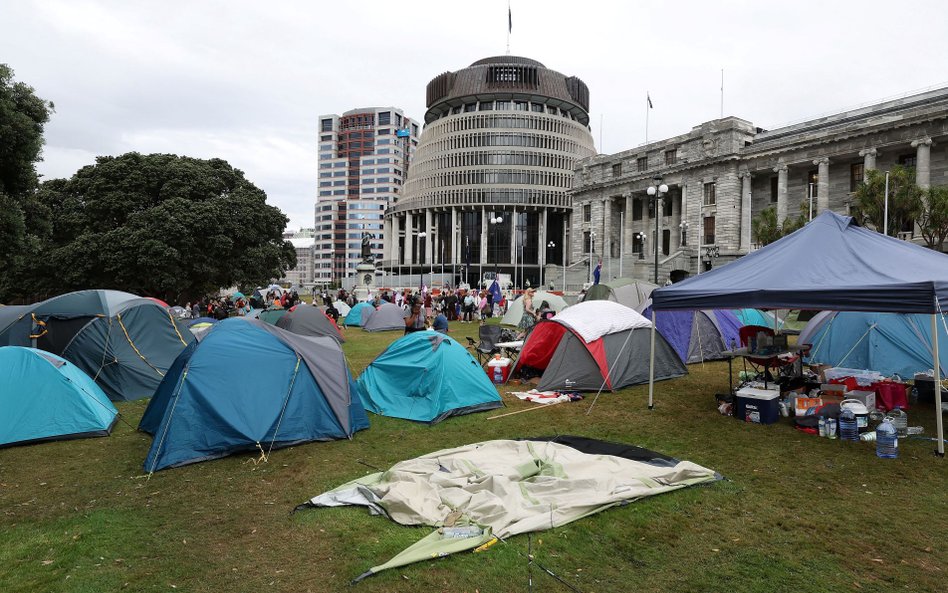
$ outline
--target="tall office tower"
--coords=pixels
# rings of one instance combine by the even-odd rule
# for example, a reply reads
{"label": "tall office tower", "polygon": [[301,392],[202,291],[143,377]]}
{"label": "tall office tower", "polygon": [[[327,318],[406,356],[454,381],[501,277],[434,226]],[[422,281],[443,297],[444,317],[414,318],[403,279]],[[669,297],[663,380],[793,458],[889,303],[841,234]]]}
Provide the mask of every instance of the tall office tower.
{"label": "tall office tower", "polygon": [[411,155],[418,143],[419,125],[405,116],[402,110],[390,107],[353,109],[340,115],[324,115],[319,118],[319,164],[318,192],[315,210],[314,282],[317,286],[350,285],[360,259],[363,234],[371,235],[372,252],[377,258],[382,256],[383,236],[382,220],[385,209],[400,195]]}
{"label": "tall office tower", "polygon": [[570,192],[577,160],[596,153],[589,127],[589,91],[583,80],[558,73],[533,60],[513,55],[481,59],[467,68],[438,75],[427,85],[427,109],[424,129],[402,196],[386,211],[384,268],[403,280],[405,275],[445,272],[443,279],[450,284],[465,282],[476,284],[486,271],[510,274],[515,285],[540,284],[545,264],[563,265],[569,237]]}

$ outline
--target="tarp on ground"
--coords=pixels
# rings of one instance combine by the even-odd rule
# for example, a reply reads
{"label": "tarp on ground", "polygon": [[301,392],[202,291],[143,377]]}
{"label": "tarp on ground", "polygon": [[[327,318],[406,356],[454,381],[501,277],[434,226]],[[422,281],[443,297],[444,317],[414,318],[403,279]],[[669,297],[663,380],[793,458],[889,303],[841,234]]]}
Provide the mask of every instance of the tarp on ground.
{"label": "tarp on ground", "polygon": [[[934,358],[930,316],[909,314],[823,311],[813,318],[801,333],[798,342],[812,345],[807,362],[825,364],[835,367],[875,370],[887,376],[898,374],[904,379],[911,379],[917,371],[922,373],[932,369]],[[938,325],[940,345],[945,344],[939,351],[942,378],[948,368],[948,335],[944,315]]]}
{"label": "tarp on ground", "polygon": [[[674,349],[683,362],[689,364],[726,358],[724,352],[740,347],[740,328],[742,324],[732,312],[727,310],[702,310],[698,311],[657,311],[655,317],[657,329]],[[648,309],[642,313],[647,318],[651,319],[651,311]]]}
{"label": "tarp on ground", "polygon": [[14,346],[0,347],[0,447],[35,442],[108,435],[117,419],[117,411],[105,393],[80,369],[63,358],[41,350]]}
{"label": "tarp on ground", "polygon": [[31,346],[34,337],[36,347],[63,357],[77,366],[94,380],[112,400],[134,400],[151,396],[176,357],[194,338],[183,320],[173,318],[167,309],[152,300],[124,292],[108,290],[84,290],[60,295],[24,308],[14,321],[0,331],[0,345]]}
{"label": "tarp on ground", "polygon": [[155,436],[143,467],[148,472],[217,458],[241,451],[254,451],[268,455],[271,450],[304,442],[346,438],[369,425],[358,391],[359,387],[349,373],[343,353],[338,343],[330,338],[296,335],[259,320],[232,318],[220,323],[200,342],[184,351],[164,380],[143,415],[139,428]]}
{"label": "tarp on ground", "polygon": [[[467,537],[449,537],[435,531],[384,564],[371,567],[360,579],[384,570],[475,548],[493,539],[555,528],[613,507],[693,485],[714,481],[720,477],[712,470],[687,461],[678,461],[636,448],[575,437],[557,437],[564,442],[498,440],[482,442],[438,451],[396,464],[387,470],[362,477],[317,496],[296,508],[361,505],[402,525],[435,527],[474,526],[484,529]],[[600,454],[596,450],[609,450],[613,454]]]}
{"label": "tarp on ground", "polygon": [[[543,302],[546,301],[552,309],[558,314],[570,305],[560,296],[546,291],[539,290],[534,294],[533,301],[534,309],[538,310]],[[501,324],[515,326],[519,325],[522,318],[524,310],[523,298],[522,296],[508,304],[508,308],[501,321]]]}
{"label": "tarp on ground", "polygon": [[373,306],[367,302],[359,302],[346,313],[343,324],[346,326],[357,326],[361,327],[363,322],[363,309],[373,309]]}
{"label": "tarp on ground", "polygon": [[330,337],[341,343],[345,342],[338,327],[320,308],[308,305],[301,305],[295,307],[278,321],[276,326],[296,334],[312,336],[325,336]]}
{"label": "tarp on ground", "polygon": [[[527,336],[514,370],[527,366],[543,372],[537,390],[585,391],[612,390],[647,382],[649,377],[649,353],[651,330],[651,323],[635,311],[617,303],[599,300],[578,303],[552,319],[538,322]],[[660,334],[656,336],[656,380],[669,379],[687,374],[687,369],[670,346]]]}
{"label": "tarp on ground", "polygon": [[365,314],[366,310],[363,310],[363,330],[373,332],[379,331],[404,330],[406,313],[402,308],[390,303],[382,302],[378,309],[370,309],[367,318]]}
{"label": "tarp on ground", "polygon": [[434,424],[453,416],[492,409],[503,406],[500,396],[480,365],[462,345],[444,334],[429,330],[407,334],[395,341],[367,367],[358,380],[361,387],[366,409],[377,414]]}

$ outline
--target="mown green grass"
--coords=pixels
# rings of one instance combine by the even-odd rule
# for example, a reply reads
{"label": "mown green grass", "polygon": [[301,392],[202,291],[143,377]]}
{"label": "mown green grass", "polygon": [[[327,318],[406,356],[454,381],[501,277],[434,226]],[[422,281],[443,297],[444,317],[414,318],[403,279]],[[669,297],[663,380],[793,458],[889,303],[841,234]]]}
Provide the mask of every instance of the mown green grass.
{"label": "mown green grass", "polygon": [[[311,496],[373,470],[359,462],[382,468],[405,458],[481,440],[555,434],[577,434],[637,444],[714,468],[727,480],[640,501],[531,537],[537,560],[585,592],[727,591],[732,593],[785,591],[944,591],[948,566],[948,465],[931,455],[932,442],[902,441],[899,460],[878,460],[871,445],[824,440],[794,431],[786,421],[772,426],[747,425],[718,415],[712,394],[727,389],[726,363],[692,365],[689,376],[656,386],[656,409],[647,411],[645,386],[602,395],[589,416],[590,399],[490,421],[496,411],[452,419],[433,427],[370,415],[371,427],[348,441],[309,444],[273,452],[268,463],[255,463],[256,456],[241,455],[143,476],[141,466],[151,438],[134,430],[146,402],[119,404],[124,418],[111,437],[0,449],[0,591],[98,592],[103,591],[259,591],[316,592],[345,590],[353,577],[384,561],[426,534],[428,529],[402,527],[357,508],[308,510],[291,515],[292,508]],[[526,536],[518,536],[481,554],[464,554],[381,573],[353,587],[354,591],[527,591]],[[358,373],[397,335],[348,330],[345,352]],[[910,411],[910,424],[922,424],[933,435],[934,415],[931,405]],[[535,591],[567,591],[565,587],[533,568]],[[476,325],[451,324],[453,337],[476,336]],[[510,411],[530,407],[505,394]]]}

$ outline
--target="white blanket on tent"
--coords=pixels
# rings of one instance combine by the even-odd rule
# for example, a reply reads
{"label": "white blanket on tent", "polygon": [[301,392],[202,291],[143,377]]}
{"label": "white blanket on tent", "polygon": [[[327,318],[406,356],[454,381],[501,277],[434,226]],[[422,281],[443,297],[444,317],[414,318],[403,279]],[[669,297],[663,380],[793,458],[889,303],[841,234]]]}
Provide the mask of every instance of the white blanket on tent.
{"label": "white blanket on tent", "polygon": [[596,300],[581,303],[568,308],[559,313],[553,320],[570,328],[588,343],[595,341],[605,335],[631,329],[650,328],[651,322],[635,310],[615,302],[603,300]]}

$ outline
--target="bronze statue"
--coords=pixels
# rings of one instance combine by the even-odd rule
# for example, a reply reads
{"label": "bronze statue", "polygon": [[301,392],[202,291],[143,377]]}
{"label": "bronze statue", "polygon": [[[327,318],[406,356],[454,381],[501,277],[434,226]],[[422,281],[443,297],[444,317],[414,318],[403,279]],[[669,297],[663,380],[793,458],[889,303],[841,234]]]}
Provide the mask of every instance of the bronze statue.
{"label": "bronze statue", "polygon": [[374,264],[374,258],[371,251],[370,239],[374,236],[368,233],[363,233],[361,250],[361,254],[363,262],[368,263]]}

